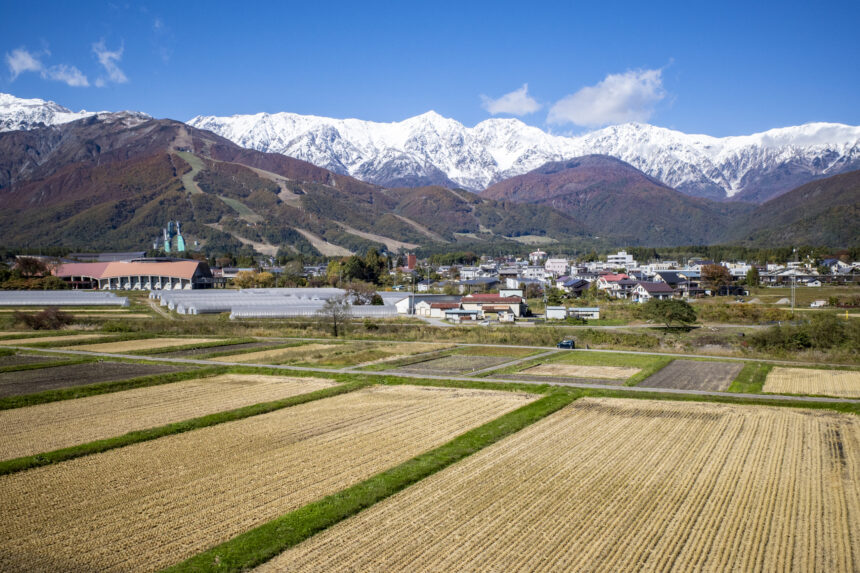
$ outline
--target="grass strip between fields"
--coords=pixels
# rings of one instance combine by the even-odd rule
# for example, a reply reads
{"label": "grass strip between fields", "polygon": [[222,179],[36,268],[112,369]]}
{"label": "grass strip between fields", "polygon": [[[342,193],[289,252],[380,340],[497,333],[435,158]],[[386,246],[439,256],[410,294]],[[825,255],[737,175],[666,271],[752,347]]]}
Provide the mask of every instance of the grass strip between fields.
{"label": "grass strip between fields", "polygon": [[95,441],[49,452],[17,458],[0,462],[0,476],[73,459],[171,435],[268,413],[285,408],[353,391],[368,386],[368,382],[361,381],[349,384],[345,384],[282,399],[243,407],[148,429],[135,431],[119,436]]}
{"label": "grass strip between fields", "polygon": [[243,571],[265,562],[292,546],[474,453],[530,425],[574,401],[580,394],[576,392],[561,391],[553,393],[459,436],[448,443],[374,476],[356,485],[291,512],[165,570],[169,572],[230,571]]}
{"label": "grass strip between fields", "polygon": [[228,367],[218,367],[196,368],[192,365],[187,365],[190,369],[177,372],[157,374],[121,380],[110,381],[93,384],[61,388],[30,394],[0,398],[0,410],[4,410],[52,402],[79,398],[131,389],[170,383],[193,378],[201,378],[218,375],[228,371]]}
{"label": "grass strip between fields", "polygon": [[761,393],[767,376],[774,366],[774,364],[750,362],[745,364],[743,368],[732,382],[726,392],[745,393]]}

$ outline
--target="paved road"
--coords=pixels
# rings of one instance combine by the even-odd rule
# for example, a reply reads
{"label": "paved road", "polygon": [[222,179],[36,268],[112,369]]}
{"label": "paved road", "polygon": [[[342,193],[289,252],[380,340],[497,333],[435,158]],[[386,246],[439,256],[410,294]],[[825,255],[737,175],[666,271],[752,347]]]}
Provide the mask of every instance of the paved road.
{"label": "paved road", "polygon": [[[408,379],[425,379],[446,381],[487,382],[562,386],[587,389],[613,390],[635,392],[655,392],[669,394],[707,396],[726,396],[764,400],[780,400],[800,402],[843,403],[860,404],[860,400],[833,398],[767,394],[750,394],[662,388],[651,388],[635,386],[609,386],[602,384],[595,384],[556,382],[538,382],[530,380],[485,378],[475,378],[471,376],[437,375],[390,371],[360,371],[363,376],[389,376]],[[38,348],[38,352],[139,360],[159,362],[208,366],[247,366],[278,370],[288,370],[315,373],[342,374],[346,373],[355,374],[359,372],[332,368],[253,364],[234,362],[225,362],[185,358],[174,358],[68,350]],[[5,346],[21,350],[36,350],[28,347]]]}

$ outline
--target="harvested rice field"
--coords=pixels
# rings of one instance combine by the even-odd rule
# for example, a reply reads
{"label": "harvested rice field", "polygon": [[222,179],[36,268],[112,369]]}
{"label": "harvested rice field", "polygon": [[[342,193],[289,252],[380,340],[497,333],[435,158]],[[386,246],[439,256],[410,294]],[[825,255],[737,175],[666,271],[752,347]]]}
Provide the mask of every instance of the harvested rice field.
{"label": "harvested rice field", "polygon": [[0,499],[4,499],[0,533],[0,571],[156,571],[191,556],[305,504],[341,490],[448,441],[472,428],[531,402],[533,396],[506,392],[403,386],[372,387],[246,419],[179,434],[57,464],[0,477]]}
{"label": "harvested rice field", "polygon": [[643,381],[638,385],[643,387],[684,389],[689,390],[722,391],[727,390],[731,383],[738,375],[743,368],[744,363],[738,362],[695,361],[685,360],[674,360],[673,362]]}
{"label": "harvested rice field", "polygon": [[300,360],[315,353],[326,350],[339,345],[312,343],[297,346],[231,355],[215,357],[211,359],[220,362],[231,362],[271,364],[275,364]]}
{"label": "harvested rice field", "polygon": [[207,343],[214,342],[218,339],[204,338],[151,338],[147,339],[130,340],[93,344],[79,345],[67,348],[70,349],[94,352],[119,353],[140,351]]}
{"label": "harvested rice field", "polygon": [[860,398],[860,371],[831,370],[781,367],[774,367],[768,375],[763,386],[763,392],[794,394],[825,395],[847,398]]}
{"label": "harvested rice field", "polygon": [[167,373],[188,369],[187,367],[162,364],[142,364],[98,361],[94,362],[53,366],[37,369],[0,373],[0,397],[30,394],[49,390],[121,380]]}
{"label": "harvested rice field", "polygon": [[512,360],[518,358],[522,358],[539,353],[541,350],[525,348],[497,346],[465,346],[457,350],[457,354],[462,355],[495,356],[501,356],[506,357]]}
{"label": "harvested rice field", "polygon": [[856,416],[788,408],[585,398],[297,545],[256,570],[260,572],[279,571],[506,571],[807,571],[850,572],[860,570],[860,425]]}
{"label": "harvested rice field", "polygon": [[533,375],[564,377],[599,378],[616,379],[626,379],[640,372],[642,370],[637,368],[614,366],[595,366],[568,364],[549,363],[540,365],[523,370],[522,374]]}
{"label": "harvested rice field", "polygon": [[150,428],[259,403],[277,400],[334,386],[333,382],[325,379],[254,375],[227,374],[213,377],[180,381],[162,385],[0,411],[0,433],[7,438],[0,444],[0,459],[8,459],[41,453],[124,434],[131,431]]}
{"label": "harvested rice field", "polygon": [[212,346],[193,349],[177,350],[159,353],[158,357],[202,357],[214,354],[221,354],[252,349],[263,349],[278,345],[271,342],[262,342],[262,341],[219,346]]}
{"label": "harvested rice field", "polygon": [[79,335],[64,335],[40,337],[36,337],[9,339],[0,340],[0,345],[12,346],[21,345],[25,345],[37,343],[61,343],[99,338],[103,338],[104,334],[81,334]]}
{"label": "harvested rice field", "polygon": [[383,344],[375,346],[373,349],[383,355],[379,358],[355,364],[359,366],[367,366],[400,360],[422,354],[442,351],[454,347],[454,344],[434,343],[400,343],[398,344]]}
{"label": "harvested rice field", "polygon": [[510,358],[502,356],[488,356],[451,354],[450,355],[410,364],[395,369],[391,371],[422,374],[453,375],[460,375],[509,362]]}

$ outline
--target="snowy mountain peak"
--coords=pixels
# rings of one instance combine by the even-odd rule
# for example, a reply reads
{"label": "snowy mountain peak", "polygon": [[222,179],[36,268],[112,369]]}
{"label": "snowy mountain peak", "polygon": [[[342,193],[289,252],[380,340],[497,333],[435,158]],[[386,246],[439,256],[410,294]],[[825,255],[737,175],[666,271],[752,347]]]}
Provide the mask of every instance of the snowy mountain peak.
{"label": "snowy mountain peak", "polygon": [[40,124],[51,125],[66,123],[94,115],[96,113],[86,111],[74,112],[53,102],[40,99],[28,99],[18,98],[10,94],[0,93],[0,132],[32,129]]}
{"label": "snowy mountain peak", "polygon": [[63,124],[89,117],[97,116],[101,119],[113,119],[131,125],[150,118],[147,114],[127,111],[123,112],[89,112],[85,110],[74,112],[54,102],[36,98],[30,99],[18,98],[10,94],[0,93],[0,132],[35,129],[37,127]]}

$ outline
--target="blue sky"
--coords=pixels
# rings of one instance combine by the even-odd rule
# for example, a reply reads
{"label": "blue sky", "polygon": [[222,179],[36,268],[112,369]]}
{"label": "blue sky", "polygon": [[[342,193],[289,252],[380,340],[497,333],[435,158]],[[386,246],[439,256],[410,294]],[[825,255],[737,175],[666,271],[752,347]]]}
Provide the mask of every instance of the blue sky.
{"label": "blue sky", "polygon": [[184,121],[195,115],[290,111],[305,114],[395,122],[431,109],[470,125],[493,116],[519,116],[523,121],[559,133],[579,133],[607,124],[634,119],[688,132],[725,136],[814,121],[860,124],[860,3],[650,2],[334,2],[151,2],[131,5],[118,2],[27,2],[0,0],[0,90],[17,96],[50,99],[72,109],[132,109]]}

